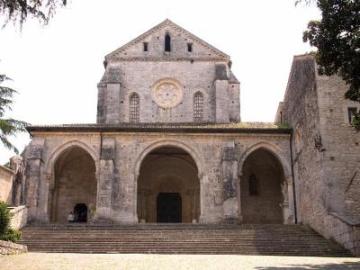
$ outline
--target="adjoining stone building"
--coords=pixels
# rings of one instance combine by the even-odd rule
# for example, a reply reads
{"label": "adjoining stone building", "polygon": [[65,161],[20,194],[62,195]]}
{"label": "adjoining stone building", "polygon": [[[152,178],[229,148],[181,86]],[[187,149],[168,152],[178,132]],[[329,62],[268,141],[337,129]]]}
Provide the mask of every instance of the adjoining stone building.
{"label": "adjoining stone building", "polygon": [[283,224],[306,223],[328,237],[332,237],[354,251],[359,236],[358,219],[360,213],[359,136],[348,123],[346,102],[340,90],[346,87],[338,78],[318,77],[313,57],[309,56],[295,57],[284,101],[279,108],[276,121],[279,125],[240,122],[240,84],[232,72],[230,57],[169,20],[165,21],[106,56],[104,61],[105,73],[98,86],[97,124],[89,124],[27,127],[33,138],[24,154],[25,162],[26,202],[29,212],[28,222],[41,223],[66,223],[68,214],[73,211],[77,221],[125,224],[168,222],[215,224],[220,223],[276,223]]}
{"label": "adjoining stone building", "polygon": [[285,123],[293,128],[292,145],[292,152],[294,179],[297,201],[297,219],[304,224],[308,224],[317,231],[328,238],[332,238],[359,255],[360,250],[360,133],[351,124],[355,112],[360,112],[360,103],[344,99],[345,92],[348,88],[344,81],[337,76],[320,76],[317,72],[317,68],[314,57],[310,55],[294,56],[294,58],[284,99],[280,104],[275,121]]}

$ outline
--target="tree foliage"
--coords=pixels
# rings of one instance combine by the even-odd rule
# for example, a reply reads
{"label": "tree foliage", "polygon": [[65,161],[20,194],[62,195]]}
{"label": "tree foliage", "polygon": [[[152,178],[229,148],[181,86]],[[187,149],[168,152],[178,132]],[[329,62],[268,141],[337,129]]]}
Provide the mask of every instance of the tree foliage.
{"label": "tree foliage", "polygon": [[10,241],[15,242],[20,239],[21,235],[20,231],[15,230],[10,227],[11,214],[7,204],[4,202],[0,201],[0,240]]}
{"label": "tree foliage", "polygon": [[0,140],[5,147],[11,150],[18,154],[17,148],[8,140],[9,136],[14,136],[18,132],[25,131],[26,123],[22,121],[17,120],[10,118],[5,118],[5,112],[8,110],[12,110],[13,96],[16,92],[15,90],[9,87],[1,85],[5,81],[10,79],[5,75],[0,74],[0,136]]}
{"label": "tree foliage", "polygon": [[7,231],[9,227],[10,223],[10,212],[8,208],[8,205],[4,202],[0,201],[0,236],[4,235]]}
{"label": "tree foliage", "polygon": [[[360,102],[360,0],[317,0],[316,3],[322,14],[322,19],[319,21],[309,21],[307,31],[304,32],[303,38],[304,42],[308,42],[318,49],[316,53],[316,60],[319,66],[319,74],[329,75],[339,74],[348,85],[348,89],[345,95],[346,98],[355,101]],[[302,0],[308,3],[310,1]]]}
{"label": "tree foliage", "polygon": [[29,18],[33,18],[38,19],[41,24],[47,24],[54,14],[57,8],[67,5],[67,0],[0,0],[0,15],[5,16],[5,26],[8,22],[12,21],[21,25]]}

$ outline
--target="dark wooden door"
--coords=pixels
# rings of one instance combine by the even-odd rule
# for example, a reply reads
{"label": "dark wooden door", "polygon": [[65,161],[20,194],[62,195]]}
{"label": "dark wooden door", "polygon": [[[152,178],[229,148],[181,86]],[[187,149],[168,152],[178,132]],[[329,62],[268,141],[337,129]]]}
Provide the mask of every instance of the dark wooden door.
{"label": "dark wooden door", "polygon": [[88,209],[86,205],[87,204],[79,203],[81,204],[76,204],[76,206],[74,208],[74,222],[87,222],[87,215]]}
{"label": "dark wooden door", "polygon": [[182,221],[182,202],[181,197],[179,193],[159,193],[158,197],[157,198],[157,222],[160,223],[181,223]]}

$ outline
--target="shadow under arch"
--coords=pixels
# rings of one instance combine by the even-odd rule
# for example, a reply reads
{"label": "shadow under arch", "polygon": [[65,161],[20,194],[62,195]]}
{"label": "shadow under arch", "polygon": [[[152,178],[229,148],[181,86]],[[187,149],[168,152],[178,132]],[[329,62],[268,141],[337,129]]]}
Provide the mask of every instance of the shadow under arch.
{"label": "shadow under arch", "polygon": [[151,152],[158,148],[165,147],[172,147],[179,148],[186,152],[191,156],[195,163],[197,167],[199,178],[201,178],[204,172],[203,169],[203,160],[193,148],[182,142],[174,140],[163,140],[153,143],[145,148],[138,157],[135,162],[134,173],[136,179],[138,178],[140,170],[141,165],[145,157]]}
{"label": "shadow under arch", "polygon": [[292,179],[291,168],[287,160],[279,147],[273,144],[266,142],[259,142],[255,144],[246,149],[246,150],[240,158],[239,162],[238,171],[238,175],[241,176],[243,172],[242,170],[243,168],[244,163],[249,155],[255,151],[261,149],[263,149],[271,153],[279,162],[282,166],[285,178],[289,185]]}
{"label": "shadow under arch", "polygon": [[[241,222],[249,223],[286,223],[284,224],[294,223],[293,190],[293,183],[291,169],[286,158],[286,153],[283,153],[278,146],[265,142],[259,142],[248,148],[240,158],[239,162],[238,173],[240,181],[238,183],[238,189],[240,208],[240,218]],[[264,211],[259,211],[255,209],[261,209]]]}
{"label": "shadow under arch", "polygon": [[47,175],[50,176],[53,172],[54,165],[59,157],[61,156],[64,151],[66,151],[72,147],[77,147],[81,148],[89,154],[92,158],[96,166],[97,172],[98,170],[98,164],[99,156],[97,152],[91,147],[85,143],[81,141],[77,140],[73,140],[65,143],[59,146],[53,151],[51,153],[49,156],[45,165]]}
{"label": "shadow under arch", "polygon": [[76,204],[84,204],[90,211],[94,210],[96,206],[98,185],[98,155],[93,149],[83,142],[77,141],[70,141],[56,148],[51,154],[46,165],[46,169],[48,185],[47,194],[47,207],[48,219],[50,222],[63,223],[67,222],[67,216],[70,212],[75,210],[74,208]]}

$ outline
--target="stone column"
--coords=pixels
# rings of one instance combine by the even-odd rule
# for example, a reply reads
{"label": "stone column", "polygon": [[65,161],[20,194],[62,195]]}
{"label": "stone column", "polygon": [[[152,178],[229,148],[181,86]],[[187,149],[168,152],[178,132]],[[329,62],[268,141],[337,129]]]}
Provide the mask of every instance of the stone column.
{"label": "stone column", "polygon": [[112,191],[113,184],[114,178],[114,172],[115,166],[114,162],[115,160],[116,150],[115,139],[103,137],[102,140],[101,156],[100,157],[98,186],[97,193],[97,199],[96,208],[95,221],[112,219],[111,213]]}
{"label": "stone column", "polygon": [[26,179],[26,189],[25,187],[26,195],[26,204],[28,208],[28,221],[39,221],[38,215],[39,209],[39,200],[41,176],[42,154],[45,140],[41,138],[34,138],[31,143],[26,153],[26,173],[25,171]]}
{"label": "stone column", "polygon": [[138,192],[139,200],[139,212],[138,214],[139,218],[139,222],[146,222],[147,220],[147,209],[146,207],[149,194],[150,196],[150,191],[147,189],[143,189]]}
{"label": "stone column", "polygon": [[238,219],[239,223],[242,223],[243,219],[242,213],[241,194],[241,182],[244,181],[245,181],[243,176],[242,171],[239,175],[238,173],[238,180],[239,178],[238,185],[238,192],[237,196],[238,204]]}
{"label": "stone column", "polygon": [[[186,201],[188,201],[189,202],[188,209],[185,207],[184,207],[183,211],[190,211],[190,222],[192,222],[194,220],[195,216],[195,197],[194,199],[195,194],[194,189],[186,189],[185,191]],[[183,206],[187,206],[185,205],[183,204]]]}
{"label": "stone column", "polygon": [[196,222],[199,222],[199,206],[198,202],[200,194],[199,193],[199,189],[195,189],[191,192],[193,192],[192,197],[193,195],[192,212],[193,212],[192,217],[193,220],[196,220]]}
{"label": "stone column", "polygon": [[237,190],[237,184],[238,180],[237,176],[238,170],[238,162],[236,158],[235,147],[234,143],[230,143],[224,149],[222,161],[222,171],[224,194],[224,203],[223,201],[224,219],[225,223],[239,223],[239,218],[238,213],[239,215],[238,207],[239,209]]}
{"label": "stone column", "polygon": [[292,181],[292,176],[287,176],[289,177],[285,177],[284,181],[281,186],[281,187],[283,198],[282,208],[283,212],[283,219],[285,224],[293,224],[295,223],[294,210],[293,192]]}
{"label": "stone column", "polygon": [[101,81],[98,85],[98,90],[97,109],[97,123],[105,123],[106,115],[106,105],[105,101],[106,95],[106,90],[107,86],[106,83],[102,82]]}
{"label": "stone column", "polygon": [[211,208],[211,204],[210,199],[211,201],[212,196],[209,192],[209,174],[205,175],[199,172],[198,176],[200,183],[200,209],[199,222],[204,224],[211,223],[211,212],[210,214]]}
{"label": "stone column", "polygon": [[16,156],[11,157],[10,162],[10,167],[15,173],[14,178],[13,176],[12,193],[12,197],[11,199],[12,205],[18,206],[21,205],[22,189],[22,181],[24,177],[24,165],[23,160],[21,156],[16,155]]}
{"label": "stone column", "polygon": [[223,188],[221,184],[219,186],[219,178],[216,167],[213,171],[207,171],[207,173],[201,176],[201,178],[199,174],[200,184],[200,210],[199,223],[206,224],[214,224],[221,223],[223,218],[222,210],[223,202]]}

